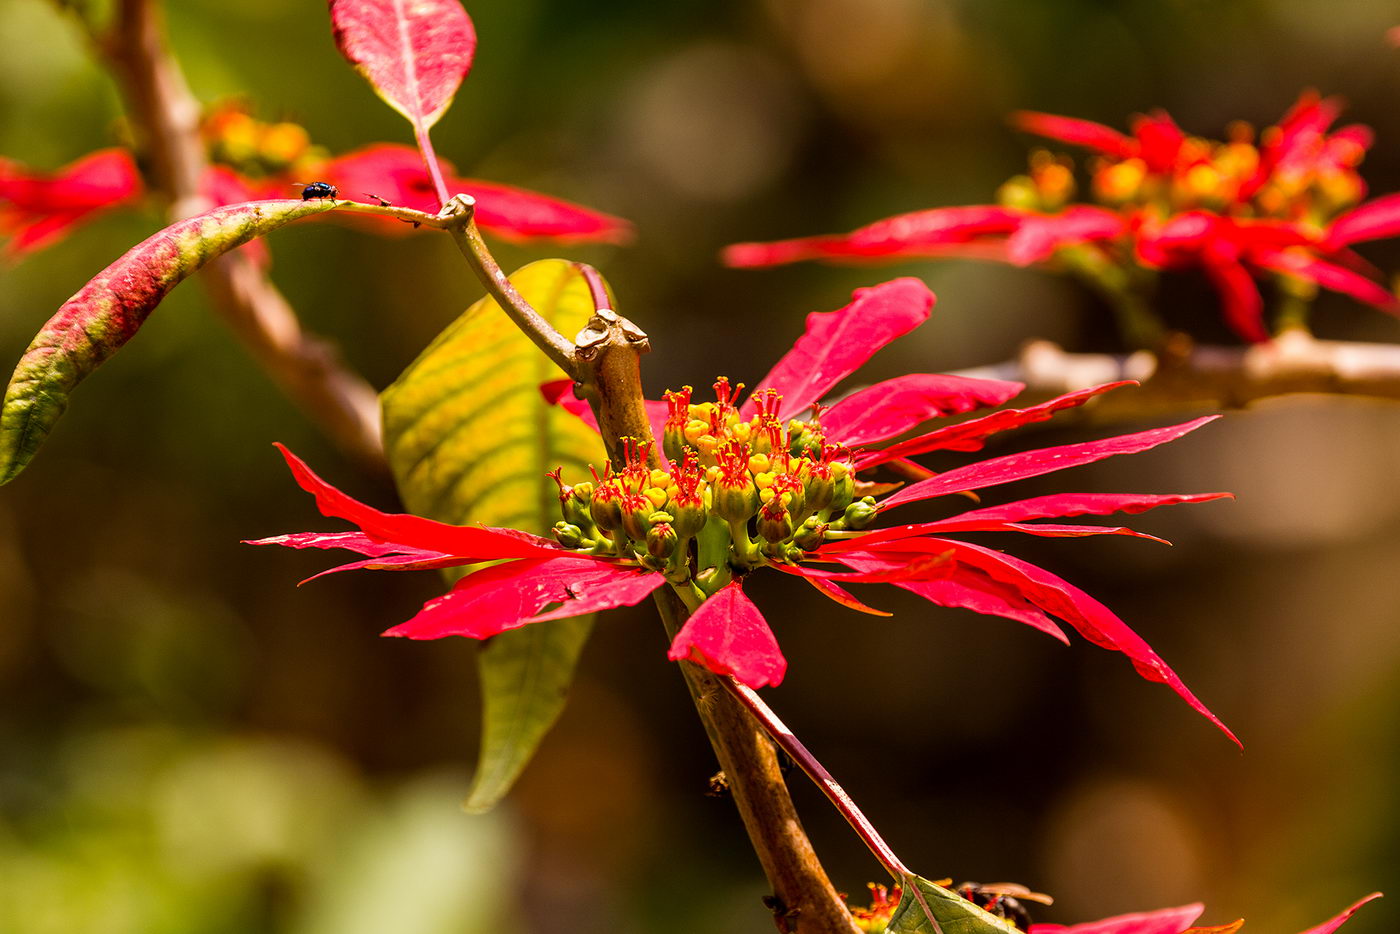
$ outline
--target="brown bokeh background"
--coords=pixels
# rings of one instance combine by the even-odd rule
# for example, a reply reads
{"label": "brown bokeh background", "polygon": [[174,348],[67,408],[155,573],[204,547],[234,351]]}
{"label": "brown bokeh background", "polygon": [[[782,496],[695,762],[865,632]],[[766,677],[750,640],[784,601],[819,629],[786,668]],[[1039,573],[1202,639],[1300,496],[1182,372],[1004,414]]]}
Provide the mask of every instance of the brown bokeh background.
{"label": "brown bokeh background", "polygon": [[[762,879],[730,804],[701,795],[714,763],[649,610],[608,614],[585,653],[570,707],[509,803],[485,819],[456,810],[473,762],[479,712],[471,643],[379,640],[441,586],[433,575],[349,575],[294,587],[323,557],[245,548],[240,539],[328,525],[290,482],[268,443],[282,439],[352,493],[389,507],[393,487],[342,458],[266,381],[190,284],[180,287],[132,345],[90,381],[30,471],[0,492],[0,930],[11,932],[633,932],[766,931]],[[896,592],[866,592],[892,619],[853,615],[781,579],[755,587],[791,661],[790,678],[768,699],[857,798],[907,862],[926,875],[1021,881],[1059,898],[1042,919],[1067,922],[1203,899],[1213,924],[1244,915],[1257,934],[1295,934],[1369,891],[1400,883],[1400,577],[1400,408],[1370,401],[1297,397],[1235,414],[1171,447],[1020,485],[1006,492],[1235,490],[1240,500],[1149,514],[1137,525],[1176,541],[996,541],[1076,582],[1119,611],[1245,740],[1245,754],[1121,659],[1078,640],[1067,649],[1013,623],[930,607]],[[840,307],[852,288],[903,273],[923,277],[941,297],[933,321],[876,358],[861,378],[968,367],[1003,359],[1033,335],[1089,351],[1114,348],[1107,310],[1077,285],[1039,271],[957,262],[864,269],[721,270],[714,256],[725,242],[841,230],[899,210],[987,201],[998,182],[1023,168],[1027,144],[1002,122],[1017,107],[1123,123],[1129,113],[1161,105],[1190,131],[1217,136],[1232,119],[1273,122],[1305,86],[1343,95],[1379,140],[1363,170],[1376,194],[1400,188],[1400,53],[1384,41],[1394,13],[1368,0],[1091,0],[826,0],[667,4],[473,0],[481,43],[474,71],[434,138],[465,174],[535,187],[633,218],[640,234],[634,248],[499,247],[503,266],[557,254],[598,264],[657,348],[644,365],[648,387],[756,378],[793,340],[807,311]],[[387,241],[325,223],[275,234],[273,276],[312,327],[335,338],[356,366],[382,387],[479,292],[449,243],[426,236]],[[246,94],[263,118],[298,120],[333,151],[410,135],[334,51],[322,3],[181,1],[170,12],[172,39],[201,98]],[[55,167],[113,140],[118,101],[65,20],[40,0],[0,2],[0,153]],[[0,358],[14,361],[45,318],[92,274],[159,224],[156,215],[111,215],[43,254],[0,271]],[[858,895],[880,869],[809,786],[794,792],[837,886]],[[1400,323],[1327,296],[1315,318],[1325,337],[1400,341]],[[1186,275],[1168,284],[1165,312],[1174,324],[1223,340],[1210,291]],[[994,452],[1144,427],[1071,424],[1031,429]],[[1393,931],[1400,914],[1386,901],[1367,908],[1347,931]],[[1366,253],[1385,270],[1400,269],[1400,248],[1380,243]]]}

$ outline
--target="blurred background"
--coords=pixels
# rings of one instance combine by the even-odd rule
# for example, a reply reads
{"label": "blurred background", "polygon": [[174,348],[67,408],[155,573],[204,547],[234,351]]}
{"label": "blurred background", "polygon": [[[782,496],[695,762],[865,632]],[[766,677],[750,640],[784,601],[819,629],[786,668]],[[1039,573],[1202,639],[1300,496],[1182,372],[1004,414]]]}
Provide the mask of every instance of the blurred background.
{"label": "blurred background", "polygon": [[[394,490],[333,450],[237,347],[194,283],[179,288],[129,348],[91,379],[31,470],[0,492],[0,930],[17,934],[237,932],[765,932],[764,882],[730,803],[702,795],[715,764],[650,610],[608,613],[597,626],[566,713],[507,804],[484,819],[457,810],[474,760],[479,710],[472,644],[378,639],[442,587],[435,575],[349,575],[295,587],[325,556],[245,548],[239,540],[331,525],[291,483],[269,443],[281,439],[353,494],[392,509]],[[1176,541],[996,541],[1093,592],[1140,632],[1245,742],[1245,754],[1119,657],[1078,640],[1068,649],[1010,622],[934,607],[886,590],[864,594],[894,618],[853,615],[784,579],[757,588],[792,665],[770,702],[854,795],[909,865],[927,876],[1019,881],[1058,898],[1038,919],[1065,923],[1203,899],[1210,924],[1245,916],[1257,934],[1295,934],[1370,891],[1400,884],[1400,408],[1366,400],[1287,398],[1236,414],[1168,448],[1020,485],[1004,497],[1060,491],[1236,491],[1240,500],[1152,513],[1136,525]],[[933,321],[876,358],[860,379],[995,363],[1035,336],[1081,351],[1115,348],[1107,309],[1077,284],[1039,271],[955,261],[863,270],[802,266],[763,272],[724,271],[714,257],[724,243],[843,230],[901,210],[989,201],[997,184],[1024,168],[1028,144],[1003,123],[1013,108],[1043,109],[1125,126],[1129,113],[1163,106],[1190,132],[1219,137],[1236,118],[1267,126],[1307,87],[1342,96],[1378,139],[1362,170],[1376,194],[1400,189],[1400,53],[1384,37],[1400,18],[1371,0],[1054,0],[789,0],[590,4],[551,0],[471,0],[481,44],[473,72],[434,137],[463,174],[532,187],[631,218],[639,235],[633,248],[498,247],[505,268],[554,254],[598,264],[656,349],[643,366],[650,391],[725,375],[752,382],[792,343],[806,312],[843,306],[851,289],[899,274],[922,276],[941,297]],[[322,2],[181,0],[169,11],[174,47],[202,100],[245,95],[261,119],[298,121],[333,152],[411,136],[335,51]],[[273,276],[305,318],[381,388],[480,293],[445,237],[385,239],[324,223],[275,234]],[[119,99],[69,23],[42,0],[0,0],[0,154],[51,169],[116,140]],[[46,252],[0,270],[0,360],[15,360],[43,321],[92,274],[161,225],[157,214],[112,213]],[[813,790],[796,780],[798,806],[836,884],[859,901],[881,870]],[[1400,322],[1326,294],[1315,317],[1323,337],[1400,342]],[[1223,340],[1210,290],[1187,276],[1172,286],[1171,322]],[[1142,426],[1033,428],[1010,444],[1055,444]],[[1400,910],[1387,901],[1366,908],[1346,931],[1395,931]],[[1362,248],[1383,270],[1400,270],[1400,247],[1383,243]]]}

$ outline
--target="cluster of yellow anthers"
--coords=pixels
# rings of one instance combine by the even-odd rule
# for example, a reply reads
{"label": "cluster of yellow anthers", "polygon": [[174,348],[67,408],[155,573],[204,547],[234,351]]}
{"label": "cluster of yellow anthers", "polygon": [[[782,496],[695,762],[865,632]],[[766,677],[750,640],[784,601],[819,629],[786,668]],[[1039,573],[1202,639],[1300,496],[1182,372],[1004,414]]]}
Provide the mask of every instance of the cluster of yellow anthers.
{"label": "cluster of yellow anthers", "polygon": [[[1111,207],[1153,207],[1167,214],[1196,209],[1242,212],[1247,216],[1295,221],[1307,219],[1320,224],[1358,203],[1367,190],[1356,169],[1365,156],[1365,144],[1346,131],[1317,141],[1312,151],[1298,153],[1260,173],[1265,156],[1254,140],[1254,129],[1243,122],[1231,125],[1228,142],[1189,137],[1183,141],[1170,169],[1153,169],[1145,158],[1094,157],[1089,166],[1094,202]],[[1005,207],[1055,213],[1065,208],[1076,194],[1072,160],[1038,149],[1031,154],[1029,172],[1009,179],[998,191],[998,202]],[[1260,136],[1266,150],[1282,131],[1272,126]]]}
{"label": "cluster of yellow anthers", "polygon": [[857,498],[848,449],[824,442],[817,411],[810,420],[783,421],[777,416],[782,396],[772,389],[755,395],[756,414],[744,419],[735,403],[744,386],[731,387],[726,377],[715,382],[716,402],[691,404],[691,387],[665,394],[670,409],[662,446],[672,465],[667,469],[647,467],[647,445],[625,438],[626,462],[619,470],[610,462],[589,482],[568,486],[557,470],[551,475],[559,485],[563,520],[552,530],[559,543],[568,548],[634,559],[677,583],[692,580],[711,594],[731,580],[734,572],[773,562],[795,563],[834,533],[862,529],[875,519],[874,497]]}

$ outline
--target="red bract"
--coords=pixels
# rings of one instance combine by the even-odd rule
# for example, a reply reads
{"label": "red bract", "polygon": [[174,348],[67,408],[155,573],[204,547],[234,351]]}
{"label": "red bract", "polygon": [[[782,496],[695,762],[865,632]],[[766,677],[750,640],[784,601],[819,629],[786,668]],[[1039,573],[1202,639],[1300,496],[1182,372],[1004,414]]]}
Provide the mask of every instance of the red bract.
{"label": "red bract", "polygon": [[[396,144],[373,144],[333,158],[311,143],[304,129],[291,123],[265,124],[254,119],[236,103],[223,102],[211,109],[200,131],[211,161],[200,181],[200,194],[215,207],[256,200],[296,197],[300,187],[315,180],[337,185],[342,198],[370,202],[376,199],[435,214],[439,206],[432,181],[416,149]],[[4,251],[14,259],[54,244],[107,209],[140,206],[146,193],[132,155],[123,149],[97,151],[52,174],[33,171],[16,162],[0,158],[0,237],[8,238]],[[475,219],[482,229],[515,243],[546,239],[562,243],[626,243],[632,239],[632,226],[623,219],[547,195],[499,183],[458,177],[448,161],[438,160],[452,194],[467,193],[476,199]],[[411,225],[389,219],[360,217],[350,221],[384,236],[412,233]],[[259,242],[244,249],[257,262],[267,262],[266,246]]]}
{"label": "red bract", "polygon": [[1025,265],[1066,261],[1070,269],[1092,278],[1097,267],[1112,265],[1138,270],[1201,269],[1220,294],[1225,322],[1243,339],[1263,342],[1269,335],[1256,278],[1271,277],[1337,291],[1393,314],[1400,313],[1397,298],[1350,248],[1357,243],[1400,235],[1400,195],[1386,196],[1356,207],[1366,189],[1356,169],[1371,144],[1371,130],[1358,125],[1332,130],[1341,102],[1309,92],[1254,145],[1245,127],[1226,143],[1186,136],[1165,112],[1134,118],[1131,136],[1094,122],[1040,113],[1016,113],[1012,122],[1021,129],[1095,152],[1091,182],[1095,204],[1072,204],[1073,178],[1066,164],[1041,152],[1033,155],[1030,173],[1010,180],[1001,190],[1002,204],[933,209],[898,215],[844,234],[729,246],[723,260],[730,266],[762,267],[804,260],[855,263],[911,258],[969,257]]}
{"label": "red bract", "polygon": [[[1096,644],[1125,653],[1144,677],[1167,684],[1194,708],[1231,735],[1151,648],[1107,608],[1046,570],[949,535],[1009,531],[1056,537],[1141,534],[1121,527],[1036,522],[1077,516],[1143,512],[1158,506],[1223,498],[1230,494],[1070,494],[1036,497],[911,525],[871,529],[884,512],[912,502],[998,485],[1109,457],[1142,451],[1182,436],[1212,419],[1079,444],[1008,455],[950,470],[878,498],[859,495],[857,472],[895,458],[937,450],[978,450],[992,433],[1045,419],[1057,410],[1084,404],[1116,383],[1020,410],[1008,410],[922,434],[882,451],[861,448],[905,433],[925,421],[1007,401],[1022,388],[1019,384],[917,373],[879,383],[827,408],[818,401],[886,344],[927,320],[935,298],[921,282],[907,277],[857,291],[845,309],[809,315],[805,332],[744,403],[725,377],[715,382],[715,402],[692,403],[690,387],[669,393],[665,403],[649,403],[670,464],[665,468],[648,468],[646,442],[631,443],[626,464],[607,464],[592,482],[570,487],[558,478],[564,521],[555,526],[559,545],[505,530],[460,528],[376,511],[336,492],[288,454],[300,484],[316,495],[323,513],[356,522],[364,537],[286,536],[261,542],[303,548],[346,547],[367,557],[343,568],[400,568],[505,559],[507,563],[472,573],[391,634],[421,638],[460,635],[476,638],[543,620],[637,602],[663,583],[672,586],[693,611],[668,653],[756,687],[780,683],[787,665],[761,612],[742,591],[746,575],[767,566],[806,580],[828,597],[852,609],[879,614],[845,589],[849,584],[892,583],[937,604],[1010,618],[1065,640],[1051,616],[1068,623]],[[555,385],[549,395],[568,403]]]}
{"label": "red bract", "polygon": [[[451,193],[466,193],[476,199],[475,218],[480,228],[512,241],[547,238],[561,242],[596,242],[627,243],[633,235],[629,222],[561,199],[497,183],[457,177],[452,164],[440,159],[439,165]],[[415,148],[381,142],[329,160],[320,171],[320,177],[356,199],[363,192],[403,206],[435,214],[439,208],[433,182]],[[371,224],[382,234],[411,233],[411,226],[389,219],[359,218],[359,222]]]}
{"label": "red bract", "polygon": [[103,211],[137,201],[143,194],[141,179],[132,158],[124,149],[107,149],[92,153],[51,174],[32,171],[16,161],[0,158],[0,236],[6,237],[5,252],[14,259],[57,242],[82,223]]}
{"label": "red bract", "polygon": [[[1032,924],[1029,934],[1191,934],[1197,932],[1206,933],[1222,929],[1191,927],[1203,911],[1204,905],[1198,903],[1181,907],[1116,916],[1098,921],[1067,926],[1056,924]],[[1361,907],[1372,900],[1381,897],[1380,893],[1372,893],[1358,901],[1327,921],[1306,931],[1301,934],[1333,934]],[[1242,921],[1224,927],[1231,931],[1240,928]]]}

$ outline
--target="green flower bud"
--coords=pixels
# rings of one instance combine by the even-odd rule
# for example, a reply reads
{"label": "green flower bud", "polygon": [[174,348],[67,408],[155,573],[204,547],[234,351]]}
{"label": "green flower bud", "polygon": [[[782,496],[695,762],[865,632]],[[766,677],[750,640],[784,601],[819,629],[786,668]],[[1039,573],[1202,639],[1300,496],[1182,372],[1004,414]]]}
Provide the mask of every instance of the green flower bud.
{"label": "green flower bud", "polygon": [[828,525],[815,516],[811,516],[805,520],[801,526],[793,535],[793,542],[803,550],[810,551],[817,549],[824,541]]}
{"label": "green flower bud", "polygon": [[575,550],[590,546],[592,543],[587,540],[582,530],[576,525],[561,521],[555,524],[551,531],[556,540],[565,548]]}
{"label": "green flower bud", "polygon": [[593,523],[590,510],[594,487],[592,483],[585,482],[570,487],[567,495],[561,494],[561,510],[565,521],[583,528]]}
{"label": "green flower bud", "polygon": [[843,526],[847,529],[854,530],[864,529],[874,521],[878,514],[874,497],[868,496],[856,502],[852,503],[845,509],[842,519]]}

